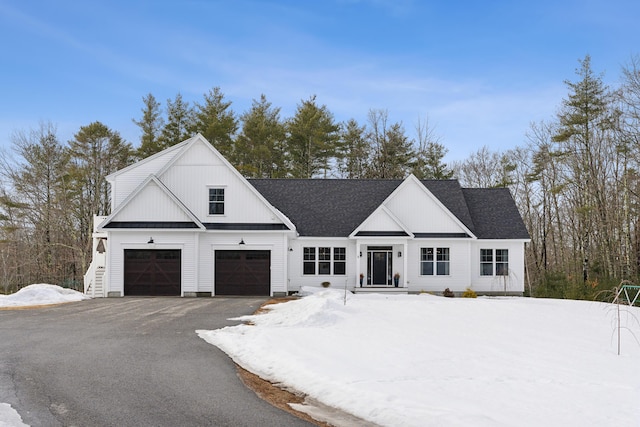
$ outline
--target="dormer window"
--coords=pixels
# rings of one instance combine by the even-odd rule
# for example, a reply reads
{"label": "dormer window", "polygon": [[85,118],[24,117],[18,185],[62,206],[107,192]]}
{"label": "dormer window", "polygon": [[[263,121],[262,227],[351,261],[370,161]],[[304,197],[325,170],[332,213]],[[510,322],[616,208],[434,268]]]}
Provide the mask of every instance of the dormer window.
{"label": "dormer window", "polygon": [[224,215],[224,188],[209,188],[209,215]]}

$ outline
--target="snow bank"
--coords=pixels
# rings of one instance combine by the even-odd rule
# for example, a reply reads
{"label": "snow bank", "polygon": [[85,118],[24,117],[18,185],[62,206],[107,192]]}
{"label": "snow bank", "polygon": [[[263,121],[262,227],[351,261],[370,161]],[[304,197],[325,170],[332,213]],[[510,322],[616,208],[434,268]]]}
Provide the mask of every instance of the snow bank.
{"label": "snow bank", "polygon": [[266,314],[241,317],[252,323],[197,333],[208,342],[219,347],[244,368],[270,381],[294,388],[327,405],[341,409],[371,422],[386,426],[496,426],[637,425],[640,420],[640,370],[640,345],[633,336],[640,337],[640,308],[625,308],[623,319],[622,356],[616,356],[615,306],[595,302],[518,298],[445,298],[427,295],[348,295],[344,305],[344,291],[322,289],[298,300],[271,306]]}
{"label": "snow bank", "polygon": [[0,427],[29,427],[27,424],[23,423],[21,416],[9,404],[5,403],[0,403]]}
{"label": "snow bank", "polygon": [[0,307],[14,307],[40,305],[54,304],[84,300],[90,298],[80,292],[55,285],[45,284],[34,284],[24,287],[14,294],[6,295],[0,295]]}

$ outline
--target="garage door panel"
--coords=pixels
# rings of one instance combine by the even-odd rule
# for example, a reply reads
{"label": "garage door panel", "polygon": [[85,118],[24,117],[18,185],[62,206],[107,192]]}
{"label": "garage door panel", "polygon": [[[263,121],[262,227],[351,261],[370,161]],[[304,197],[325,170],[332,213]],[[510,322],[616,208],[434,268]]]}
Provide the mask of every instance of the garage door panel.
{"label": "garage door panel", "polygon": [[215,256],[215,295],[255,295],[266,296],[270,295],[270,251],[216,251]]}
{"label": "garage door panel", "polygon": [[131,296],[179,296],[181,292],[181,250],[125,250],[124,293]]}

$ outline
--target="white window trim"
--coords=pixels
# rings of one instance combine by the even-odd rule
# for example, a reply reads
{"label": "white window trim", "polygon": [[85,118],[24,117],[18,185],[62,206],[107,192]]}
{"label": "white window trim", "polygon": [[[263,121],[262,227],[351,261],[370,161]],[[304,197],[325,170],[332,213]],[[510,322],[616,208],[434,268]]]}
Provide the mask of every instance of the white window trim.
{"label": "white window trim", "polygon": [[[208,217],[217,217],[215,218],[225,217],[227,212],[227,186],[223,185],[207,185],[206,198],[207,202],[206,211]],[[223,211],[225,212],[222,214],[210,214],[211,201],[209,200],[210,196],[210,189],[220,189],[224,190]]]}
{"label": "white window trim", "polygon": [[[446,277],[451,276],[451,247],[437,247],[420,247],[419,263],[419,272],[421,277]],[[446,261],[438,261],[437,256],[437,249],[447,249],[448,251],[449,259]],[[431,249],[433,252],[433,260],[429,261],[422,261],[422,249]],[[448,265],[448,274],[438,274],[438,262],[446,262]],[[422,265],[427,262],[431,263],[433,267],[433,274],[422,274]]]}
{"label": "white window trim", "polygon": [[[316,245],[312,246],[302,246],[302,268],[301,270],[302,276],[318,276],[322,277],[335,276],[343,277],[347,275],[347,246],[334,246]],[[319,267],[321,262],[330,262],[330,272],[327,274],[319,274]],[[314,260],[304,260],[305,248],[311,248],[315,250]],[[320,260],[320,248],[328,248],[330,253],[330,258],[327,260]],[[305,274],[304,269],[305,263],[309,263],[314,262],[314,274]],[[335,260],[335,249],[344,249],[344,259],[340,260]],[[335,264],[338,262],[344,263],[344,273],[335,273]]]}

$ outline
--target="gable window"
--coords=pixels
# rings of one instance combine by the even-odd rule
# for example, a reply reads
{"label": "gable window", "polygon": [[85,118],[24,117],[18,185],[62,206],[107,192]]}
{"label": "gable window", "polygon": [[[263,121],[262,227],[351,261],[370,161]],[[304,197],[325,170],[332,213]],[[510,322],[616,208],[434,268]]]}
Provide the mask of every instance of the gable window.
{"label": "gable window", "polygon": [[450,248],[421,248],[421,258],[420,275],[450,275]]}
{"label": "gable window", "polygon": [[509,274],[508,259],[508,249],[480,249],[480,272],[481,276],[506,276]]}
{"label": "gable window", "polygon": [[303,275],[346,275],[346,248],[342,247],[303,247]]}
{"label": "gable window", "polygon": [[209,215],[224,215],[224,188],[209,188]]}

